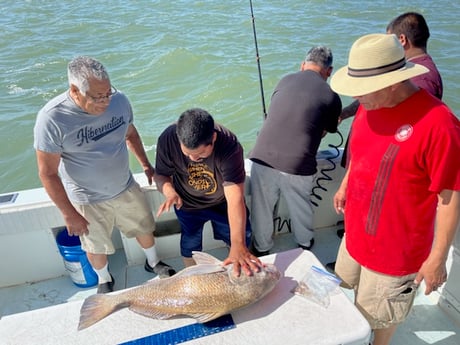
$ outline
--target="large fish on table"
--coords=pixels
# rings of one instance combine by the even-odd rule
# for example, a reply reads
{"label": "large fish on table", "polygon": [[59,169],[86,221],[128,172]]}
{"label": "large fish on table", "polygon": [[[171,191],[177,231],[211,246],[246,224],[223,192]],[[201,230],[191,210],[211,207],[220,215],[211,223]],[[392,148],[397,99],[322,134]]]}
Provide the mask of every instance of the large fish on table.
{"label": "large fish on table", "polygon": [[98,294],[88,297],[84,302],[81,308],[80,315],[79,330],[85,329],[114,312],[126,307],[135,312],[156,319],[166,319],[176,316],[187,316],[195,318],[199,322],[206,322],[261,299],[273,289],[281,277],[279,270],[273,264],[266,264],[260,271],[248,276],[242,272],[238,278],[233,275],[232,265],[222,266],[222,262],[208,254],[200,252],[194,252],[193,257],[197,265],[186,268],[169,278],[151,280],[144,284],[117,294]]}

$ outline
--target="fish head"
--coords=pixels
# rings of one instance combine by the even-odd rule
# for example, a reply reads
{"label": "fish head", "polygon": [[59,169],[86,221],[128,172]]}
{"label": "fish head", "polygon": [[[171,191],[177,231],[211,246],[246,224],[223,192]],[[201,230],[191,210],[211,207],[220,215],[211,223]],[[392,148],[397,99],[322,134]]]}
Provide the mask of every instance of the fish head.
{"label": "fish head", "polygon": [[255,272],[255,275],[260,275],[262,280],[267,280],[277,282],[279,281],[281,277],[281,273],[278,269],[274,264],[267,264],[266,262],[259,272]]}
{"label": "fish head", "polygon": [[258,272],[253,272],[253,274],[249,276],[242,272],[237,278],[234,274],[232,269],[228,269],[228,289],[232,291],[228,298],[229,302],[232,306],[230,310],[244,306],[258,301],[270,293],[274,289],[281,277],[281,273],[274,264],[264,264]]}
{"label": "fish head", "polygon": [[271,264],[264,264],[258,272],[253,272],[253,274],[249,276],[242,272],[238,277],[234,275],[233,271],[231,268],[232,264],[228,269],[228,276],[231,283],[240,287],[245,290],[250,291],[259,298],[261,298],[272,290],[281,278],[281,273],[275,265]]}

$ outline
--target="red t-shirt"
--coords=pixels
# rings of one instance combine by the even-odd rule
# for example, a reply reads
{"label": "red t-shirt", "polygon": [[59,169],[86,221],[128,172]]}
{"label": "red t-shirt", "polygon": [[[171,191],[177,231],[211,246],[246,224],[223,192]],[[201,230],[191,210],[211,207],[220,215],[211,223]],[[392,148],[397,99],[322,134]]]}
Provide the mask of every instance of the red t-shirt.
{"label": "red t-shirt", "polygon": [[434,236],[434,226],[438,193],[445,189],[452,190],[460,190],[460,122],[444,104],[424,90],[420,90],[405,101],[395,107],[368,111],[360,107],[353,124],[353,132],[350,140],[351,166],[347,187],[345,219],[347,232],[346,240],[347,248],[352,257],[365,267],[386,274],[400,276],[417,272],[429,254]]}

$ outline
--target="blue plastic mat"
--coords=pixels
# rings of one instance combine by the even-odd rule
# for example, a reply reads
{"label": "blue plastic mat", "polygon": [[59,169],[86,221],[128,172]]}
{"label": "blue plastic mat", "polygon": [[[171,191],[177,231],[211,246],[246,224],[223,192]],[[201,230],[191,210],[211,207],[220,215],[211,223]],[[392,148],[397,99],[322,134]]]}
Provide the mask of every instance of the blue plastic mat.
{"label": "blue plastic mat", "polygon": [[228,314],[206,323],[197,323],[169,330],[164,332],[141,338],[120,344],[121,345],[166,345],[178,344],[195,339],[217,333],[231,329],[236,328],[236,326],[230,314]]}

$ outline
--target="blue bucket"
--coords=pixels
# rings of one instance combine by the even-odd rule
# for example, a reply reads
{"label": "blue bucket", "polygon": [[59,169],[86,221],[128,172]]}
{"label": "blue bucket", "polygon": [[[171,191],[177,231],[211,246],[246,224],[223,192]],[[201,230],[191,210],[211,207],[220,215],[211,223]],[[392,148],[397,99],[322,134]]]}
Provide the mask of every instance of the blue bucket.
{"label": "blue bucket", "polygon": [[81,243],[78,236],[69,236],[66,228],[57,233],[56,242],[59,250],[64,260],[64,265],[66,270],[69,274],[74,284],[79,287],[91,287],[97,285],[98,279],[97,275],[90,264],[85,253],[81,248]]}

